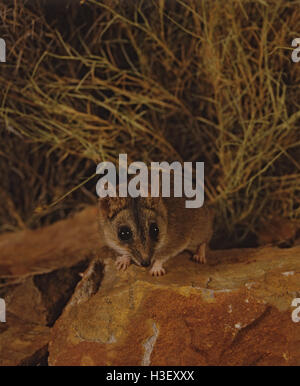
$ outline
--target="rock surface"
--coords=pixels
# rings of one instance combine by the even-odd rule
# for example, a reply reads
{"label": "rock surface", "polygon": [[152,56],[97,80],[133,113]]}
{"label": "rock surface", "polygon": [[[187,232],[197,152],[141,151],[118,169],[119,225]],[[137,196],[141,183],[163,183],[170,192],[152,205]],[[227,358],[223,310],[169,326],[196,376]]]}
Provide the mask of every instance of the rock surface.
{"label": "rock surface", "polygon": [[38,365],[47,364],[47,357],[48,353],[47,348],[50,335],[50,328],[42,325],[28,322],[23,320],[8,312],[7,314],[6,323],[0,323],[0,366]]}
{"label": "rock surface", "polygon": [[48,348],[48,344],[50,337],[50,327],[61,313],[66,303],[72,294],[76,285],[80,278],[79,273],[85,270],[88,263],[84,261],[73,267],[60,269],[47,274],[34,276],[25,278],[23,282],[17,285],[0,288],[0,297],[5,299],[7,314],[6,322],[0,324],[0,365],[30,365],[47,364]]}
{"label": "rock surface", "polygon": [[[288,249],[271,248],[210,251],[208,265],[198,265],[190,260],[187,253],[167,262],[167,276],[156,278],[151,277],[146,269],[131,265],[126,272],[118,272],[109,253],[103,251],[101,258],[106,257],[103,272],[99,268],[99,264],[94,262],[90,267],[79,284],[71,300],[52,330],[49,352],[49,365],[260,365],[300,365],[300,323],[293,322],[291,315],[294,309],[291,305],[293,298],[300,298],[300,246]],[[101,282],[97,283],[101,272]]]}
{"label": "rock surface", "polygon": [[7,321],[0,324],[0,365],[33,365],[42,363],[47,365],[48,345],[50,328],[59,315],[72,294],[77,283],[80,278],[79,273],[85,270],[87,263],[95,254],[101,245],[99,238],[96,207],[89,207],[69,218],[37,230],[26,230],[19,232],[0,235],[0,298],[5,299],[7,314]]}
{"label": "rock surface", "polygon": [[8,233],[0,235],[0,278],[12,282],[22,277],[30,276],[50,272],[56,269],[60,269],[64,267],[70,267],[90,257],[90,259],[101,246],[101,240],[99,240],[99,236],[97,220],[97,208],[93,206],[85,209],[73,216],[36,230],[26,230],[14,233]]}

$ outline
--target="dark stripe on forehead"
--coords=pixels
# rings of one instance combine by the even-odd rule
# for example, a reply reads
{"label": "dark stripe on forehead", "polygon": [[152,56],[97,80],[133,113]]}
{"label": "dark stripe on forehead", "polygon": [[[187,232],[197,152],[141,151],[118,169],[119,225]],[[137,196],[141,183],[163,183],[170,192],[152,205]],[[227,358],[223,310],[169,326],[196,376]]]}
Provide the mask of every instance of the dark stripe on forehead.
{"label": "dark stripe on forehead", "polygon": [[137,230],[139,232],[140,236],[142,242],[145,242],[146,238],[145,237],[145,228],[144,230],[145,221],[143,221],[141,209],[141,197],[137,197],[132,199],[132,203],[133,215]]}

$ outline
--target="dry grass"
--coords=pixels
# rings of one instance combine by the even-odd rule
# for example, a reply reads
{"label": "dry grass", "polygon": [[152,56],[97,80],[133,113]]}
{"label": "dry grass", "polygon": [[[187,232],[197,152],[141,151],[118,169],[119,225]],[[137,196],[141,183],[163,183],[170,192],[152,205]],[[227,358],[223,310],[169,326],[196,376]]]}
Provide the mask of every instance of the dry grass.
{"label": "dry grass", "polygon": [[[207,198],[217,206],[217,232],[237,242],[256,230],[262,219],[275,215],[291,218],[300,218],[300,88],[300,64],[291,62],[291,42],[300,32],[299,3],[295,1],[274,0],[256,1],[240,0],[219,1],[173,0],[122,2],[110,0],[87,0],[81,5],[76,1],[55,19],[28,0],[23,6],[13,2],[9,5],[0,5],[0,36],[5,38],[8,47],[7,64],[1,65],[0,82],[1,93],[0,120],[2,141],[0,145],[1,167],[1,195],[5,204],[1,210],[1,230],[37,226],[65,216],[64,207],[77,209],[82,203],[95,200],[82,188],[70,195],[56,207],[49,207],[50,203],[93,173],[95,164],[101,160],[115,160],[120,152],[126,152],[131,160],[168,160],[205,161]],[[34,209],[42,204],[46,211],[38,215]],[[46,170],[57,175],[52,179]]]}

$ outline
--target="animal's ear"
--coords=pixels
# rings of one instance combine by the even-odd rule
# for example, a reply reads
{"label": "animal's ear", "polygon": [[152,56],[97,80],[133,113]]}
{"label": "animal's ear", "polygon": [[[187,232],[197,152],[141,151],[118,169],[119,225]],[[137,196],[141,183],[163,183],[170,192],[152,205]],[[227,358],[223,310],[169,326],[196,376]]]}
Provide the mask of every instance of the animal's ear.
{"label": "animal's ear", "polygon": [[98,203],[99,208],[102,213],[106,218],[111,219],[115,214],[116,213],[122,209],[128,206],[128,200],[127,198],[119,197],[111,197],[107,196],[103,198],[99,198]]}
{"label": "animal's ear", "polygon": [[100,197],[98,200],[98,207],[101,212],[105,217],[109,217],[108,216],[110,205],[110,199],[112,199],[108,196],[104,197]]}
{"label": "animal's ear", "polygon": [[111,216],[110,211],[111,213],[112,206],[114,206],[114,201],[112,200],[116,199],[115,197],[111,197],[107,195],[108,196],[103,197],[99,197],[98,202],[98,207],[102,214],[103,215],[108,218],[112,217]]}

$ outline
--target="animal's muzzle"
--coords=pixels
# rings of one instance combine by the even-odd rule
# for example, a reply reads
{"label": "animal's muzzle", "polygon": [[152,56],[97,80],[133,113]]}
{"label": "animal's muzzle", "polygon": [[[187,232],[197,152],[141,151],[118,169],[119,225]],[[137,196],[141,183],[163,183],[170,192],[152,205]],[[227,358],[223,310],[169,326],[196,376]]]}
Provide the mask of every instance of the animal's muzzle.
{"label": "animal's muzzle", "polygon": [[143,267],[149,267],[150,265],[150,261],[142,261],[141,264]]}

